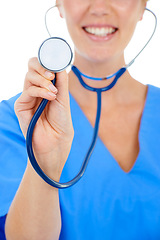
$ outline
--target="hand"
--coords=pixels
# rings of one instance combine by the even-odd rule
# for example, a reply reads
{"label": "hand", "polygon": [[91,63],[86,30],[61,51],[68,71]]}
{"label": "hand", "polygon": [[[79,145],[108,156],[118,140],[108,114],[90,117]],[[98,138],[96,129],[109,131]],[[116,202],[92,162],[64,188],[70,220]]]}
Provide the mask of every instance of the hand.
{"label": "hand", "polygon": [[34,153],[37,160],[44,172],[52,178],[56,175],[57,178],[59,178],[64,165],[67,159],[70,150],[74,132],[71,118],[70,109],[68,87],[68,77],[65,71],[56,74],[56,81],[55,88],[51,82],[55,76],[54,74],[45,70],[39,63],[37,58],[32,58],[29,62],[28,67],[28,71],[26,75],[23,92],[15,104],[15,111],[19,121],[22,132],[26,136],[28,127],[31,120],[43,97],[49,101],[37,123],[34,130],[32,140]]}

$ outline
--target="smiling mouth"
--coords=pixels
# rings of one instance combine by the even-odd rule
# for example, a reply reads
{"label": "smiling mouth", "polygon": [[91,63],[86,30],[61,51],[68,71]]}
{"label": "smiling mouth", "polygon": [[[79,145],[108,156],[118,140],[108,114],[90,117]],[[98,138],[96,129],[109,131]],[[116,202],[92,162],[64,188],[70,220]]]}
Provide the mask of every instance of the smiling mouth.
{"label": "smiling mouth", "polygon": [[109,27],[83,27],[83,30],[88,33],[95,36],[101,37],[105,37],[114,33],[118,30],[117,28]]}

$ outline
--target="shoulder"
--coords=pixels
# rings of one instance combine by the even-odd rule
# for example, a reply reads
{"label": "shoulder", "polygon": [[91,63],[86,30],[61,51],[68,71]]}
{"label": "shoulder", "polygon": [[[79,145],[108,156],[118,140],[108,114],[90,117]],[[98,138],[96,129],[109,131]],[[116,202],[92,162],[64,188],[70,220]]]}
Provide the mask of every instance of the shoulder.
{"label": "shoulder", "polygon": [[160,88],[152,85],[148,85],[148,99],[150,103],[155,105],[159,103],[160,101]]}
{"label": "shoulder", "polygon": [[146,99],[145,108],[144,112],[145,112],[148,117],[148,121],[149,120],[152,122],[156,121],[157,123],[159,122],[160,124],[160,88],[152,85],[148,85],[148,91]]}
{"label": "shoulder", "polygon": [[[160,88],[157,87],[152,85],[148,85],[148,90],[145,104],[144,109],[141,120],[141,133],[145,134],[145,137],[148,136],[149,141],[156,141],[160,141],[159,137],[160,131],[159,132],[160,120]],[[154,137],[154,140],[153,139]]]}

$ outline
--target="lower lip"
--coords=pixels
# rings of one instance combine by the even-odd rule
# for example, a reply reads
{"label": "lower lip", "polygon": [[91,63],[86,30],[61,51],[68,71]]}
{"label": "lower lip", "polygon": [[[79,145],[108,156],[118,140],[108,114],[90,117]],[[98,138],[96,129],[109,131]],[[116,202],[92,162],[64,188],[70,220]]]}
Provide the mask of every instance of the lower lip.
{"label": "lower lip", "polygon": [[84,28],[83,30],[88,37],[92,40],[94,41],[101,42],[110,40],[114,37],[117,32],[117,29],[114,33],[110,34],[109,34],[105,36],[99,36],[89,33],[87,31],[86,32]]}

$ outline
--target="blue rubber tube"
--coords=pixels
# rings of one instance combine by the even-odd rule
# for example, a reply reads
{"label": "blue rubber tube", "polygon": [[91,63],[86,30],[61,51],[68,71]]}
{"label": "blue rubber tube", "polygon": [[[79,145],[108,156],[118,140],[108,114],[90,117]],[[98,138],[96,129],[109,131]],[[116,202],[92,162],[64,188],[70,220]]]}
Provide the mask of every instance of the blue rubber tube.
{"label": "blue rubber tube", "polygon": [[[43,99],[30,122],[27,132],[26,141],[26,146],[29,159],[34,169],[41,178],[50,185],[56,188],[58,188],[62,189],[67,188],[73,185],[79,181],[83,175],[87,167],[90,158],[96,144],[96,139],[97,141],[99,127],[101,112],[101,95],[103,91],[107,91],[111,89],[126,70],[126,68],[122,68],[117,72],[115,77],[113,81],[107,87],[101,88],[93,88],[87,85],[83,80],[80,73],[76,67],[72,65],[72,71],[75,73],[83,87],[91,91],[93,91],[97,93],[97,111],[95,124],[94,128],[93,137],[90,146],[86,155],[83,162],[79,172],[78,173],[73,179],[65,183],[56,182],[45,174],[40,167],[36,160],[33,152],[32,143],[32,137],[34,129],[35,126],[38,120],[46,106],[48,102],[48,100],[47,99]],[[55,79],[51,82],[55,85],[56,78],[55,74]]]}
{"label": "blue rubber tube", "polygon": [[[101,91],[97,91],[97,115],[95,123],[95,126],[94,130],[93,137],[91,144],[83,162],[80,170],[76,176],[76,177],[69,181],[70,182],[63,183],[57,182],[52,179],[45,174],[40,167],[37,162],[34,155],[32,145],[32,137],[34,129],[35,126],[38,120],[42,113],[48,102],[48,100],[44,99],[42,100],[29,125],[26,138],[26,144],[28,156],[31,163],[34,169],[41,178],[50,185],[56,188],[58,188],[62,189],[67,188],[73,185],[78,182],[83,175],[85,171],[92,153],[95,146],[98,135],[99,126],[101,111]],[[53,85],[55,82],[55,78],[53,81]]]}

